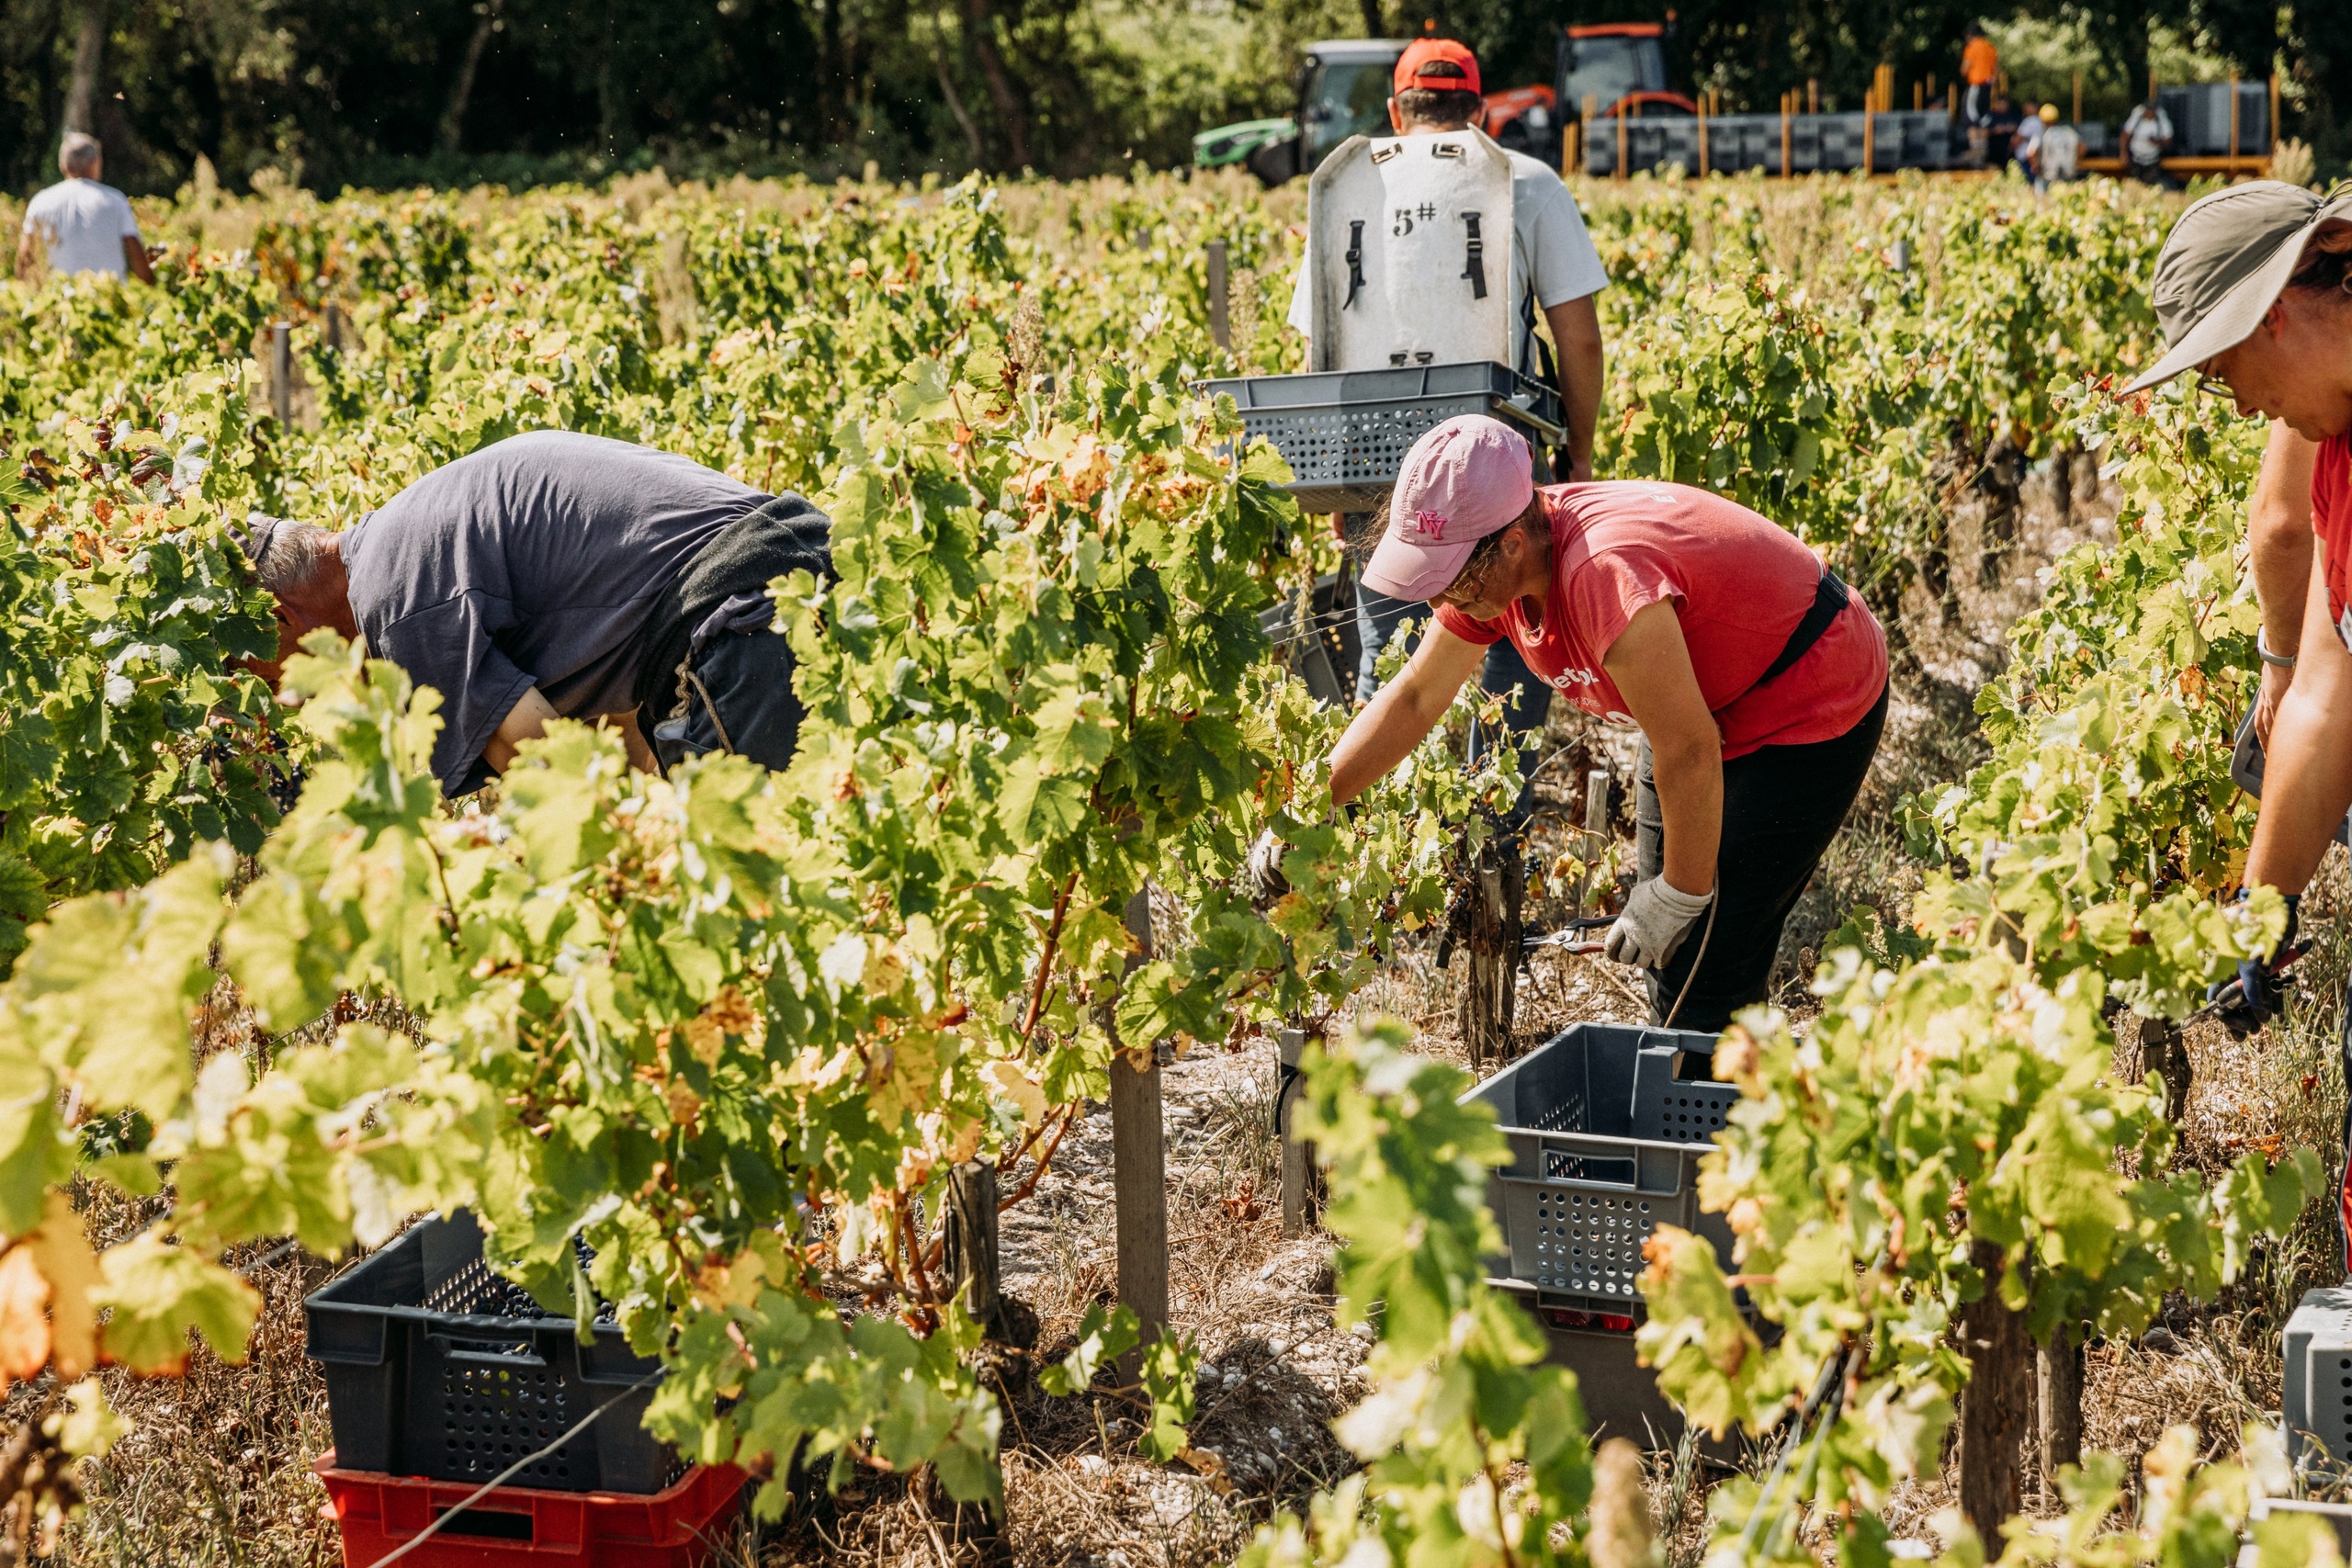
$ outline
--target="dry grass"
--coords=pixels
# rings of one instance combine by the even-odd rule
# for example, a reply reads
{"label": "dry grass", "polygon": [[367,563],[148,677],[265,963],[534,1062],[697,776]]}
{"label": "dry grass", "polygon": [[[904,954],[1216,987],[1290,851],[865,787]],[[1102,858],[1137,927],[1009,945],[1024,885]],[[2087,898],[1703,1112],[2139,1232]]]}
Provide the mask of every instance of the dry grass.
{"label": "dry grass", "polygon": [[297,1254],[252,1273],[265,1303],[247,1366],[231,1368],[205,1351],[196,1354],[182,1380],[141,1380],[109,1373],[107,1394],[136,1428],[94,1472],[85,1523],[68,1535],[61,1557],[65,1562],[130,1568],[166,1562],[210,1568],[301,1568],[340,1561],[334,1529],[319,1513],[325,1495],[307,1467],[331,1446],[323,1382],[303,1354],[301,1296],[327,1278],[329,1268]]}

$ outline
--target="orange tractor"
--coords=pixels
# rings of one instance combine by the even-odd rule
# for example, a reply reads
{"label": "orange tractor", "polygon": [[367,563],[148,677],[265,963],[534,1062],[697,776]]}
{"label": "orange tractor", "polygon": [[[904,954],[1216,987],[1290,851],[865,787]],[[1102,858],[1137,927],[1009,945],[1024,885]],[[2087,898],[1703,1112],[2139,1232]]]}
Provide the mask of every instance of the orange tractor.
{"label": "orange tractor", "polygon": [[1610,23],[1570,27],[1560,36],[1554,84],[1518,87],[1487,95],[1485,130],[1499,144],[1556,164],[1562,155],[1564,125],[1582,115],[1589,103],[1599,118],[1694,116],[1698,107],[1691,98],[1668,90],[1662,44],[1672,25],[1670,13],[1668,23]]}

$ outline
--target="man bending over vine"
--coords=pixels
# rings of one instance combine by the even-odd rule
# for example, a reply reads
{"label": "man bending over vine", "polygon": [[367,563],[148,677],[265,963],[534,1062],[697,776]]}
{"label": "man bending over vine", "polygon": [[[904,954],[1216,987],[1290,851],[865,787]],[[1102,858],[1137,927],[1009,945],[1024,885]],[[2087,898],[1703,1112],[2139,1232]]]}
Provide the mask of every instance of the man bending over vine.
{"label": "man bending over vine", "polygon": [[311,630],[332,627],[441,692],[444,723],[432,762],[445,796],[479,790],[553,718],[611,719],[625,732],[633,762],[650,771],[714,749],[738,752],[775,769],[789,762],[804,712],[793,691],[789,640],[773,632],[767,583],[797,567],[831,578],[829,519],[797,493],[770,497],[684,457],[603,437],[539,431],[507,438],[428,474],[340,534],[302,523],[257,516],[243,541],[250,564],[277,601],[281,663]]}

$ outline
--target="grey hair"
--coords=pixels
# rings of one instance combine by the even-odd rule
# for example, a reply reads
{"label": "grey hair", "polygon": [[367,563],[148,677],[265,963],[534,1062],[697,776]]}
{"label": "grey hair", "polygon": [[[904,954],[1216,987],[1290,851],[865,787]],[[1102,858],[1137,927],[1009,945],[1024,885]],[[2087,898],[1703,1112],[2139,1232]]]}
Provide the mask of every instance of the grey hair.
{"label": "grey hair", "polygon": [[58,156],[59,171],[69,177],[83,177],[87,172],[99,166],[103,154],[102,143],[96,138],[79,130],[69,130],[63,134]]}
{"label": "grey hair", "polygon": [[334,556],[337,535],[313,525],[271,517],[256,513],[248,519],[248,525],[239,541],[261,585],[281,598],[298,592],[317,578]]}

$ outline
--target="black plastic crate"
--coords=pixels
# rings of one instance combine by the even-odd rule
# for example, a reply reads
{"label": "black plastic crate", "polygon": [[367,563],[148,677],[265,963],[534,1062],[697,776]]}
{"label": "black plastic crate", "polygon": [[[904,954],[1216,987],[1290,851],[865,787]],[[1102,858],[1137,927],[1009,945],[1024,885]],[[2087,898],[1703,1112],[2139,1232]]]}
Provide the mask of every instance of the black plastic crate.
{"label": "black plastic crate", "polygon": [[431,1217],[305,1300],[308,1354],[324,1365],[335,1451],[345,1469],[482,1483],[560,1437],[599,1405],[616,1404],[581,1435],[527,1466],[509,1484],[569,1492],[657,1493],[684,1474],[684,1464],[640,1426],[660,1362],[633,1355],[617,1328],[599,1322],[589,1343],[580,1341],[572,1318],[533,1314],[526,1293],[484,1265],[481,1230],[469,1213],[461,1210],[446,1221]]}
{"label": "black plastic crate", "polygon": [[1214,380],[1202,384],[1204,393],[1232,395],[1242,416],[1247,439],[1265,438],[1280,452],[1295,476],[1285,491],[1308,513],[1361,513],[1383,510],[1407,452],[1419,436],[1447,420],[1465,414],[1484,414],[1515,423],[1534,441],[1555,445],[1565,439],[1558,397],[1554,390],[1496,362],[1480,362]]}
{"label": "black plastic crate", "polygon": [[1512,1150],[1512,1163],[1490,1177],[1489,1199],[1507,1248],[1496,1283],[1524,1292],[1531,1307],[1628,1314],[1638,1313],[1643,1244],[1661,1223],[1709,1236],[1728,1268],[1732,1236],[1721,1216],[1701,1213],[1696,1195],[1697,1165],[1738,1095],[1736,1087],[1706,1078],[1716,1038],[1709,1034],[1622,1024],[1584,1023],[1570,1028],[1464,1094],[1462,1100],[1490,1105]]}

